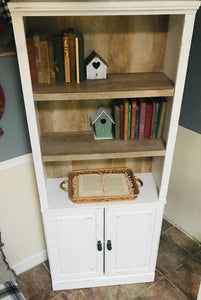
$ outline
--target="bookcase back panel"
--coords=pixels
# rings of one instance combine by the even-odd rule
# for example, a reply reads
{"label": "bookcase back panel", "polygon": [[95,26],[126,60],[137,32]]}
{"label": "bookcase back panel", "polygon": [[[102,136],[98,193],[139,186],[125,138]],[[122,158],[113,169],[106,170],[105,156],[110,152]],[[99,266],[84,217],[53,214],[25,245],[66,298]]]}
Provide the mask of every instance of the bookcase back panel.
{"label": "bookcase back panel", "polygon": [[111,108],[110,101],[106,100],[95,100],[89,101],[63,101],[41,102],[37,103],[38,111],[38,115],[40,126],[41,133],[54,132],[79,131],[88,131],[92,130],[91,121],[90,123],[90,118],[95,112],[97,108],[100,104],[104,105],[108,110],[111,114]]}
{"label": "bookcase back panel", "polygon": [[102,168],[123,167],[128,167],[133,169],[134,173],[146,173],[151,172],[152,166],[152,158],[148,157],[146,158],[125,159],[121,159],[99,160],[78,161],[74,161],[66,162],[68,161],[57,162],[45,163],[45,166],[48,178],[52,178],[67,177],[69,172],[73,170],[88,169],[90,165],[90,169]]}
{"label": "bookcase back panel", "polygon": [[27,27],[27,35],[38,33],[42,35],[63,35],[66,29],[73,28],[77,31],[83,34],[85,45],[85,58],[94,50],[108,63],[108,73],[148,72],[159,72],[163,70],[164,58],[166,45],[168,22],[168,16],[160,16],[156,15],[154,16],[99,16],[53,17],[29,17],[26,19]]}

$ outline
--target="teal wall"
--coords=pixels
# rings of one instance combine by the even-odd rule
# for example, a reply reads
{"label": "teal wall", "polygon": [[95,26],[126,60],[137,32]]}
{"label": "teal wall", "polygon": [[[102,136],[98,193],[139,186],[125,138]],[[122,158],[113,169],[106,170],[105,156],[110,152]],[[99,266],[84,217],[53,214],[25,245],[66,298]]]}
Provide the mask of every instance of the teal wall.
{"label": "teal wall", "polygon": [[179,124],[184,127],[191,130],[201,134],[201,9],[199,9],[196,17],[193,36],[192,41],[189,60],[186,80],[183,99],[181,111]]}
{"label": "teal wall", "polygon": [[5,110],[3,115],[0,121],[0,126],[5,133],[0,138],[0,161],[3,161],[17,157],[31,152],[31,149],[26,119],[22,92],[17,59],[16,55],[11,55],[13,56],[0,57],[0,84],[4,90],[5,98]]}

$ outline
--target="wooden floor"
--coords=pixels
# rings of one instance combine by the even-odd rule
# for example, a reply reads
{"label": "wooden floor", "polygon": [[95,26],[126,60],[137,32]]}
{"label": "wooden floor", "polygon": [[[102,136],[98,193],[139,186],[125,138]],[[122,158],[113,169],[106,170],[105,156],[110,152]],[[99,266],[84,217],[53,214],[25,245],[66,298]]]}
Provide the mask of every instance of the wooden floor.
{"label": "wooden floor", "polygon": [[53,292],[51,289],[51,283],[48,262],[43,263],[24,273],[18,276],[18,284],[22,293],[25,295],[26,300],[68,300],[192,300],[197,299],[198,292],[201,279],[201,249],[199,245],[169,223],[164,220],[160,243],[159,253],[157,263],[157,267],[155,281],[151,283],[132,284],[115,286],[82,289],[59,291]]}

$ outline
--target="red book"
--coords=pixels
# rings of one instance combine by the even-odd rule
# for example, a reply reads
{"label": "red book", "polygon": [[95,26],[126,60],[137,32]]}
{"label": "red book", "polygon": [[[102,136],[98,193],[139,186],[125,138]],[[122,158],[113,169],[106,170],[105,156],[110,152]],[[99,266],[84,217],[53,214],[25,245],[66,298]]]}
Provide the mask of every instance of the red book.
{"label": "red book", "polygon": [[149,139],[150,137],[151,124],[152,118],[152,105],[151,103],[147,103],[146,108],[145,126],[144,131],[144,138],[145,138]]}
{"label": "red book", "polygon": [[32,84],[37,84],[38,82],[38,72],[36,62],[36,55],[35,48],[34,39],[33,37],[29,37],[26,39],[27,47],[28,57],[29,61],[30,71],[31,76]]}
{"label": "red book", "polygon": [[140,103],[140,113],[139,128],[139,137],[137,138],[142,139],[144,138],[144,130],[145,124],[146,108],[146,102],[142,100]]}
{"label": "red book", "polygon": [[136,111],[137,101],[132,101],[131,112],[131,127],[130,140],[134,140],[135,136],[135,127],[136,115]]}
{"label": "red book", "polygon": [[122,103],[120,103],[120,139],[123,140],[124,138],[124,104]]}
{"label": "red book", "polygon": [[150,135],[150,139],[153,139],[153,134],[154,124],[155,118],[156,106],[156,102],[153,102],[152,105],[152,118],[151,122]]}

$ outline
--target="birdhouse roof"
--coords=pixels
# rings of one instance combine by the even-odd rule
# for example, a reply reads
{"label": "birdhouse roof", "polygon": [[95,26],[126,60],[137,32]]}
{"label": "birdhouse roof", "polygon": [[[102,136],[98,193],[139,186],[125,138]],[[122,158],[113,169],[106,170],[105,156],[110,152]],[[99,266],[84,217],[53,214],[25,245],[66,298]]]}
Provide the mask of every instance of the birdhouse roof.
{"label": "birdhouse roof", "polygon": [[104,114],[109,118],[112,123],[115,123],[111,115],[102,107],[100,107],[96,112],[95,114],[91,116],[91,119],[92,125],[96,122],[101,115]]}
{"label": "birdhouse roof", "polygon": [[85,60],[85,64],[87,65],[96,57],[98,57],[104,64],[108,65],[106,61],[94,51],[93,50]]}

